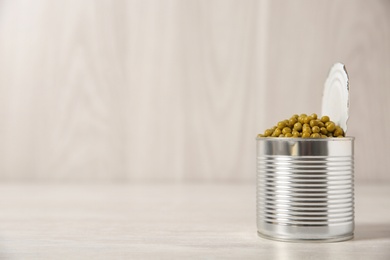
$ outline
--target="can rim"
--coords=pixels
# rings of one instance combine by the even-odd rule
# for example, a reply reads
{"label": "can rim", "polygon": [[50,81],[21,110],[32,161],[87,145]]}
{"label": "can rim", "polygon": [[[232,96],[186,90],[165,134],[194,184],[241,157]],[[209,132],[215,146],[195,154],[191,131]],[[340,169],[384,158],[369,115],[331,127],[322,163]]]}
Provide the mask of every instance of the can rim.
{"label": "can rim", "polygon": [[263,140],[279,142],[287,141],[291,141],[310,142],[318,142],[337,141],[350,141],[355,139],[355,137],[351,136],[345,136],[347,137],[339,138],[335,137],[319,138],[304,138],[298,137],[300,138],[292,137],[256,137],[256,140]]}

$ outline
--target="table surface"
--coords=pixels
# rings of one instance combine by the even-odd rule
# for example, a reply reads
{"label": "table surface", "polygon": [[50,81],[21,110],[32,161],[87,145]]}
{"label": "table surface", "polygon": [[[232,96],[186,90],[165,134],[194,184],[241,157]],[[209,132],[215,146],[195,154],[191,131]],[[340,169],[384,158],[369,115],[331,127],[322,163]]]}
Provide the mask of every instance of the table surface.
{"label": "table surface", "polygon": [[0,259],[7,259],[192,259],[359,259],[390,259],[390,185],[356,185],[355,190],[355,224],[355,238],[349,241],[334,243],[293,243],[273,241],[258,237],[256,233],[255,214],[255,186],[247,184],[0,184],[0,191]]}

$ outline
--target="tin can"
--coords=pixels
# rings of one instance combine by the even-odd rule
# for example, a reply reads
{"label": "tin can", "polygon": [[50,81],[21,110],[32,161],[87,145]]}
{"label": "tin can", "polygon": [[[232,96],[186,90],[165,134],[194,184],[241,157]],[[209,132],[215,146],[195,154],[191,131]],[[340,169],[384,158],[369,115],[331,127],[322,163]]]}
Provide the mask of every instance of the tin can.
{"label": "tin can", "polygon": [[353,238],[354,226],[354,137],[309,139],[295,138],[267,138],[259,137],[257,141],[257,228],[260,236],[276,240],[287,241],[306,241],[333,242],[347,240]]}

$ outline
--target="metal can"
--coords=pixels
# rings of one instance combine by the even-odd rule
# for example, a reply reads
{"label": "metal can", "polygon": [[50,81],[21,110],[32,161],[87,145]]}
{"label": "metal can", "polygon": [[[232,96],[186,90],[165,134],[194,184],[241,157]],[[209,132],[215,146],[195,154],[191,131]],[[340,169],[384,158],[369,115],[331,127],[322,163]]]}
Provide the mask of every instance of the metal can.
{"label": "metal can", "polygon": [[353,238],[354,226],[354,137],[336,138],[270,138],[258,137],[257,142],[257,228],[260,236],[276,240],[287,241],[305,241],[334,242],[347,240]]}

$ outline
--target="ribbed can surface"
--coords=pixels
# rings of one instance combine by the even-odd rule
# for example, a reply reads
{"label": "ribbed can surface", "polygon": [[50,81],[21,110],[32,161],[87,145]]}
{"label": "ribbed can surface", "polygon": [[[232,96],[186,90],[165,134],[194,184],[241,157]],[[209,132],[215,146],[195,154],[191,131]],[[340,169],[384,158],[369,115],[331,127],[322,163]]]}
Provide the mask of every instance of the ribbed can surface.
{"label": "ribbed can surface", "polygon": [[313,139],[291,138],[257,138],[257,225],[259,235],[272,239],[290,241],[340,241],[352,238],[354,229],[354,137],[330,138]]}

